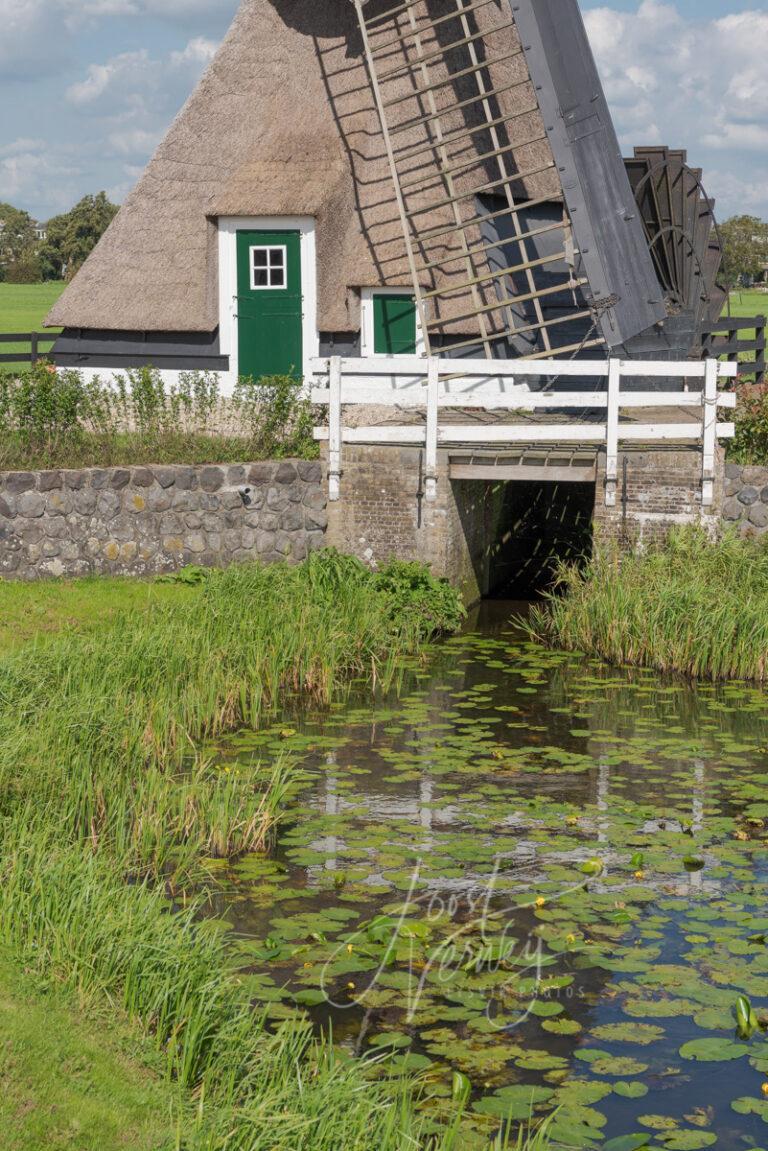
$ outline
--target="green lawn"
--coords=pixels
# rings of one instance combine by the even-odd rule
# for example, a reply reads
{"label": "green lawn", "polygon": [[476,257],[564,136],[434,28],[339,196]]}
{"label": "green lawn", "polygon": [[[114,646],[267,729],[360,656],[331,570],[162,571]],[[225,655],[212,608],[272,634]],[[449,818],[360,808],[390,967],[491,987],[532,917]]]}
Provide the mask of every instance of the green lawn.
{"label": "green lawn", "polygon": [[[42,323],[49,310],[63,292],[65,284],[60,282],[45,282],[47,283],[19,285],[0,283],[0,334],[13,332],[26,333],[34,331],[43,332]],[[2,344],[0,348],[0,354],[9,354],[13,352],[29,351],[29,344]],[[48,352],[50,345],[41,342],[41,351]],[[53,337],[59,329],[50,329]]]}
{"label": "green lawn", "polygon": [[149,1066],[156,1060],[147,1043],[136,1030],[110,1012],[108,1022],[57,989],[38,986],[5,955],[0,952],[0,1125],[3,1131],[2,1146],[10,1151],[39,1151],[43,1148],[75,1151],[157,1151],[175,1146],[170,1108],[172,1091]]}
{"label": "green lawn", "polygon": [[731,314],[736,317],[768,315],[768,292],[744,291],[733,291],[730,296]]}
{"label": "green lawn", "polygon": [[26,583],[0,580],[0,655],[17,649],[26,643],[44,642],[46,638],[65,630],[84,631],[96,628],[108,621],[117,613],[124,610],[147,612],[157,605],[199,594],[199,589],[181,584],[160,584],[131,579],[93,577],[79,580]]}

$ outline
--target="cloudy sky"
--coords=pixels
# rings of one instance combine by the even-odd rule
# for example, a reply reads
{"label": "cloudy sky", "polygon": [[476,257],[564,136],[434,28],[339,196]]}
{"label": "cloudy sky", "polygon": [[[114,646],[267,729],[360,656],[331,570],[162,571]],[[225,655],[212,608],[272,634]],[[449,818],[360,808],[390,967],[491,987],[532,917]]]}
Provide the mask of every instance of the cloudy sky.
{"label": "cloudy sky", "polygon": [[[119,203],[136,180],[157,142],[210,59],[236,8],[237,0],[0,0],[0,200],[11,201],[42,220],[69,207],[83,194],[104,189]],[[606,4],[581,1],[624,148],[637,143],[687,146],[692,163],[705,169],[705,185],[718,199],[720,218],[744,210],[768,218],[768,0],[613,0]]]}

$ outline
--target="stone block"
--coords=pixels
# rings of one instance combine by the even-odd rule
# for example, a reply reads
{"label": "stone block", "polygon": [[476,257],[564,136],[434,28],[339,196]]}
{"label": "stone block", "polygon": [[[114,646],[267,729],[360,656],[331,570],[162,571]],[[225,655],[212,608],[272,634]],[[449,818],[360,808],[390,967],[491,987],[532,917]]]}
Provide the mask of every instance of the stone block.
{"label": "stone block", "polygon": [[36,486],[36,478],[34,474],[30,472],[11,472],[6,475],[5,480],[5,489],[7,493],[18,495],[33,490]]}
{"label": "stone block", "polygon": [[47,492],[61,488],[63,484],[63,477],[61,471],[46,471],[39,474],[37,487],[40,492]]}
{"label": "stone block", "polygon": [[215,511],[219,509],[220,505],[220,496],[209,492],[203,492],[200,497],[200,507],[206,511]]}
{"label": "stone block", "polygon": [[322,479],[322,466],[319,460],[314,461],[298,461],[297,468],[299,478],[306,483],[319,484]]}
{"label": "stone block", "polygon": [[203,518],[199,512],[189,512],[184,517],[184,523],[187,528],[193,530],[199,530],[203,525]]}
{"label": "stone block", "polygon": [[79,515],[90,516],[95,512],[97,503],[97,495],[91,489],[85,489],[76,492],[73,497],[73,503],[74,509]]}
{"label": "stone block", "polygon": [[109,483],[109,477],[110,473],[104,469],[92,469],[90,473],[91,488],[98,491],[107,488]]}
{"label": "stone block", "polygon": [[268,489],[266,505],[272,512],[281,512],[286,510],[290,503],[289,499],[284,490],[272,487]]}
{"label": "stone block", "polygon": [[143,467],[135,467],[132,471],[132,482],[134,486],[144,488],[151,487],[154,481],[154,477],[150,469]]}
{"label": "stone block", "polygon": [[749,511],[749,519],[750,523],[761,529],[768,527],[768,506],[761,502],[753,505]]}
{"label": "stone block", "polygon": [[113,470],[110,477],[110,485],[113,490],[117,491],[127,487],[130,482],[131,474],[129,470],[125,468],[119,468]]}
{"label": "stone block", "polygon": [[275,483],[282,485],[293,484],[296,480],[298,475],[296,467],[291,462],[283,461],[278,466],[275,473]]}
{"label": "stone block", "polygon": [[196,490],[199,485],[198,478],[195,468],[184,466],[178,466],[175,471],[175,483],[177,488],[181,490]]}
{"label": "stone block", "polygon": [[295,507],[290,507],[280,516],[280,527],[283,531],[290,532],[298,531],[303,525],[303,518],[300,510]]}
{"label": "stone block", "polygon": [[219,532],[211,531],[207,533],[207,540],[208,550],[216,555],[220,560],[222,548],[222,536]]}
{"label": "stone block", "polygon": [[204,535],[199,532],[194,532],[184,536],[184,546],[186,550],[196,555],[206,551],[206,541]]}
{"label": "stone block", "polygon": [[18,533],[20,539],[27,545],[39,543],[43,539],[44,533],[43,523],[40,520],[36,520],[19,528]]}
{"label": "stone block", "polygon": [[247,468],[243,465],[231,465],[227,468],[226,477],[226,481],[229,486],[238,486],[245,485],[247,481]]}
{"label": "stone block", "polygon": [[306,537],[302,534],[298,534],[292,538],[291,549],[291,553],[294,560],[301,561],[307,557],[309,549]]}
{"label": "stone block", "polygon": [[70,526],[64,518],[58,517],[45,517],[40,522],[45,535],[50,538],[63,539],[69,536]]}
{"label": "stone block", "polygon": [[200,486],[206,492],[213,492],[217,491],[223,486],[224,480],[224,474],[223,469],[213,466],[208,466],[203,468],[200,474]]}
{"label": "stone block", "polygon": [[109,540],[103,548],[103,554],[108,561],[113,562],[119,558],[120,552],[120,545],[118,541],[114,540]]}
{"label": "stone block", "polygon": [[153,471],[155,479],[160,486],[165,489],[172,487],[176,481],[176,469],[172,467],[155,467]]}
{"label": "stone block", "polygon": [[86,486],[88,479],[88,475],[87,471],[81,470],[68,470],[63,473],[64,486],[70,490],[80,490]]}
{"label": "stone block", "polygon": [[219,496],[219,507],[225,510],[231,511],[243,508],[245,505],[240,491],[223,491]]}
{"label": "stone block", "polygon": [[51,516],[66,516],[70,515],[73,509],[73,498],[68,492],[52,491],[46,497],[46,506],[47,514]]}
{"label": "stone block", "polygon": [[173,493],[168,493],[171,500],[174,511],[189,511],[196,510],[199,505],[199,493],[186,490],[178,490]]}
{"label": "stone block", "polygon": [[145,511],[147,506],[147,498],[137,492],[130,494],[126,494],[125,505],[126,510],[135,513],[141,513]]}
{"label": "stone block", "polygon": [[161,487],[159,490],[150,492],[147,496],[147,510],[152,513],[158,513],[170,509],[171,505],[171,495]]}
{"label": "stone block", "polygon": [[236,551],[243,546],[243,531],[236,529],[229,529],[224,531],[223,536],[224,546],[228,552],[232,552]]}
{"label": "stone block", "polygon": [[41,545],[41,551],[44,558],[51,558],[60,554],[61,548],[61,542],[56,539],[44,539]]}
{"label": "stone block", "polygon": [[310,508],[305,508],[304,515],[304,525],[309,530],[319,529],[324,530],[328,524],[328,514],[326,510]]}
{"label": "stone block", "polygon": [[138,550],[138,546],[136,542],[131,540],[122,543],[120,547],[120,559],[126,561],[131,561],[136,557]]}
{"label": "stone block", "polygon": [[184,549],[184,544],[180,536],[169,535],[162,538],[162,546],[163,550],[173,555],[178,555],[182,553]]}
{"label": "stone block", "polygon": [[289,533],[282,531],[278,531],[276,534],[274,546],[276,552],[285,557],[291,553],[291,546],[292,542]]}
{"label": "stone block", "polygon": [[276,537],[276,533],[271,531],[257,531],[255,539],[256,549],[260,556],[272,551],[274,547]]}
{"label": "stone block", "polygon": [[759,500],[760,494],[756,488],[747,485],[738,495],[737,498],[739,502],[746,506],[751,506]]}
{"label": "stone block", "polygon": [[725,474],[728,479],[741,479],[742,475],[743,465],[732,463],[726,463],[725,468]]}
{"label": "stone block", "polygon": [[0,496],[0,518],[11,519],[16,515],[15,505],[11,497],[4,497]]}
{"label": "stone block", "polygon": [[120,497],[115,491],[105,490],[99,493],[97,501],[97,516],[102,519],[109,521],[117,515],[120,509]]}
{"label": "stone block", "polygon": [[249,469],[247,478],[250,485],[264,485],[269,484],[272,480],[274,469],[274,465],[267,462],[254,463]]}
{"label": "stone block", "polygon": [[42,516],[45,510],[45,499],[38,492],[28,489],[24,489],[18,497],[16,505],[17,507],[17,514],[22,517],[34,519]]}
{"label": "stone block", "polygon": [[302,502],[306,506],[316,509],[325,509],[327,505],[327,498],[325,493],[322,489],[308,488],[304,493]]}
{"label": "stone block", "polygon": [[183,532],[185,525],[181,516],[174,511],[162,514],[159,523],[159,529],[162,535],[177,535]]}

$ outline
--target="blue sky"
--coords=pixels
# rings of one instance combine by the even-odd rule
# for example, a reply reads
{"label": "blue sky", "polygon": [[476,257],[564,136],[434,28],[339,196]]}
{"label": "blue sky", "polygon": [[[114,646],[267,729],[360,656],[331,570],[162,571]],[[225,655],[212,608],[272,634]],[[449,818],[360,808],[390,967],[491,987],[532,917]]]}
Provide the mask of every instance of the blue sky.
{"label": "blue sky", "polygon": [[[42,219],[67,208],[83,194],[104,189],[118,202],[125,196],[213,54],[235,11],[237,0],[0,0],[0,195]],[[636,143],[687,146],[692,163],[704,168],[706,188],[717,197],[721,219],[740,210],[768,216],[768,0],[581,0],[623,146],[628,150]]]}

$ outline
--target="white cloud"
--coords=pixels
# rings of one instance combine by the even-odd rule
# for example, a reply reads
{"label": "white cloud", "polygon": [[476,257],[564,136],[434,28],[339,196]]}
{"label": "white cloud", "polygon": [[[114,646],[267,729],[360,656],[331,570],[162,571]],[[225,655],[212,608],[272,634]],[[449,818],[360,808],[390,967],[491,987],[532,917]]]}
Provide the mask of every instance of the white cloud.
{"label": "white cloud", "polygon": [[[634,12],[621,11],[605,5],[585,12],[585,20],[623,148],[629,152],[634,145],[665,144],[687,148],[691,163],[704,166],[704,182],[709,191],[721,198],[721,215],[735,212],[748,201],[768,215],[768,129],[768,70],[765,63],[768,46],[768,11],[747,10],[712,20],[685,20],[674,4],[643,0]],[[751,188],[731,176],[740,170],[747,170]],[[714,169],[705,163],[714,149],[720,158]]]}
{"label": "white cloud", "polygon": [[74,196],[76,169],[70,162],[51,153],[43,140],[20,139],[0,149],[0,187],[3,199],[18,203],[33,203],[42,199],[53,206],[54,210],[61,210],[72,205]]}

